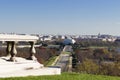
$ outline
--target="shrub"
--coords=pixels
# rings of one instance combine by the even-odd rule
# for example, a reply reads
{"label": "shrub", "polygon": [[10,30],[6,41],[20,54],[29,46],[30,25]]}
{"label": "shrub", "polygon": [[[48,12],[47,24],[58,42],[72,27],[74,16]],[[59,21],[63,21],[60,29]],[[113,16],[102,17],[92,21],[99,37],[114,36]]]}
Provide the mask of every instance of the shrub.
{"label": "shrub", "polygon": [[78,64],[77,68],[79,72],[83,72],[87,73],[98,74],[99,68],[99,67],[96,63],[95,64],[93,60],[89,59],[85,59],[82,63]]}
{"label": "shrub", "polygon": [[100,70],[99,74],[106,75],[119,76],[120,76],[120,63],[118,62],[114,62],[108,63],[109,62],[106,63],[102,63],[100,67]]}

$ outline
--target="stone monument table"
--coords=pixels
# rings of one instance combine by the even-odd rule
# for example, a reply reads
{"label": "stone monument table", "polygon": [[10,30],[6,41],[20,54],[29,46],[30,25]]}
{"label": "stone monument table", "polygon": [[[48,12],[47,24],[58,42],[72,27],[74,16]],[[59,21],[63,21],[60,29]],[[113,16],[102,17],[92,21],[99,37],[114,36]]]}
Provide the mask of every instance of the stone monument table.
{"label": "stone monument table", "polygon": [[[0,57],[0,76],[1,78],[10,77],[15,77],[28,76],[49,75],[59,75],[61,74],[61,70],[60,68],[56,68],[44,67],[44,65],[39,63],[35,57],[34,55],[36,52],[34,45],[35,43],[39,38],[37,36],[25,35],[8,34],[7,34],[0,34],[0,41],[2,42],[6,42],[7,44],[7,46],[6,51],[9,56],[9,54],[12,56],[8,57]],[[16,45],[17,42],[27,42],[29,43],[31,47],[30,48],[30,57],[29,55],[28,60],[23,58],[18,57],[14,56],[17,54]]]}
{"label": "stone monument table", "polygon": [[35,59],[34,55],[36,52],[34,45],[35,43],[39,38],[36,36],[27,35],[23,35],[9,34],[0,34],[0,41],[2,42],[6,42],[7,44],[6,52],[9,56],[10,53],[11,56],[9,60],[11,61],[15,61],[15,55],[17,54],[16,45],[17,42],[26,42],[30,43],[30,47],[31,45],[30,50],[30,54],[29,59],[32,59],[30,60]]}

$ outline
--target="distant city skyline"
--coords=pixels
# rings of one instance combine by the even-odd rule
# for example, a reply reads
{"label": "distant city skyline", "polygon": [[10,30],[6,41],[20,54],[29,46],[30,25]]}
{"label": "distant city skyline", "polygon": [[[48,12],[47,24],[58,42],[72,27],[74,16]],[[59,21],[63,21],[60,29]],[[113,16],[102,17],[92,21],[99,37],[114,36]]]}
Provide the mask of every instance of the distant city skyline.
{"label": "distant city skyline", "polygon": [[13,32],[15,33],[34,34],[71,34],[90,35],[96,35],[99,33],[103,34],[118,35],[120,36],[120,0],[0,0],[0,33],[9,33]]}

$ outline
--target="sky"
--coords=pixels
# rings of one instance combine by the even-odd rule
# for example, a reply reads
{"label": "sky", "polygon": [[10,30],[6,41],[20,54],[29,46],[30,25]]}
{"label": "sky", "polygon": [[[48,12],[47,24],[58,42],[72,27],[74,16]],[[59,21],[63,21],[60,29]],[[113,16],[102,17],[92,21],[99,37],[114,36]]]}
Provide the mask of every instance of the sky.
{"label": "sky", "polygon": [[12,33],[31,34],[70,34],[91,35],[95,35],[99,33],[103,34],[120,35],[120,0],[0,0],[0,33]]}

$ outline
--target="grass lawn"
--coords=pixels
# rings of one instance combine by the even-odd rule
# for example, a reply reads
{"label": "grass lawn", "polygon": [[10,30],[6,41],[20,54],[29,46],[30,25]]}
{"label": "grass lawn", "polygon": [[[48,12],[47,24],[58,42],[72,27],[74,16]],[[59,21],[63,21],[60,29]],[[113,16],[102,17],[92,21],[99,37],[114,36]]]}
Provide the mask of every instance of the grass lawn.
{"label": "grass lawn", "polygon": [[94,46],[93,46],[88,47],[93,49],[104,48],[109,48],[105,46],[104,47]]}
{"label": "grass lawn", "polygon": [[62,52],[62,54],[71,54],[71,52]]}
{"label": "grass lawn", "polygon": [[0,80],[120,80],[120,77],[104,76],[100,75],[83,74],[73,73],[62,73],[62,75],[46,76],[32,76],[24,77],[10,78],[0,78]]}
{"label": "grass lawn", "polygon": [[45,62],[44,66],[51,66],[52,64],[58,56],[53,56],[55,57],[51,57],[48,61]]}

